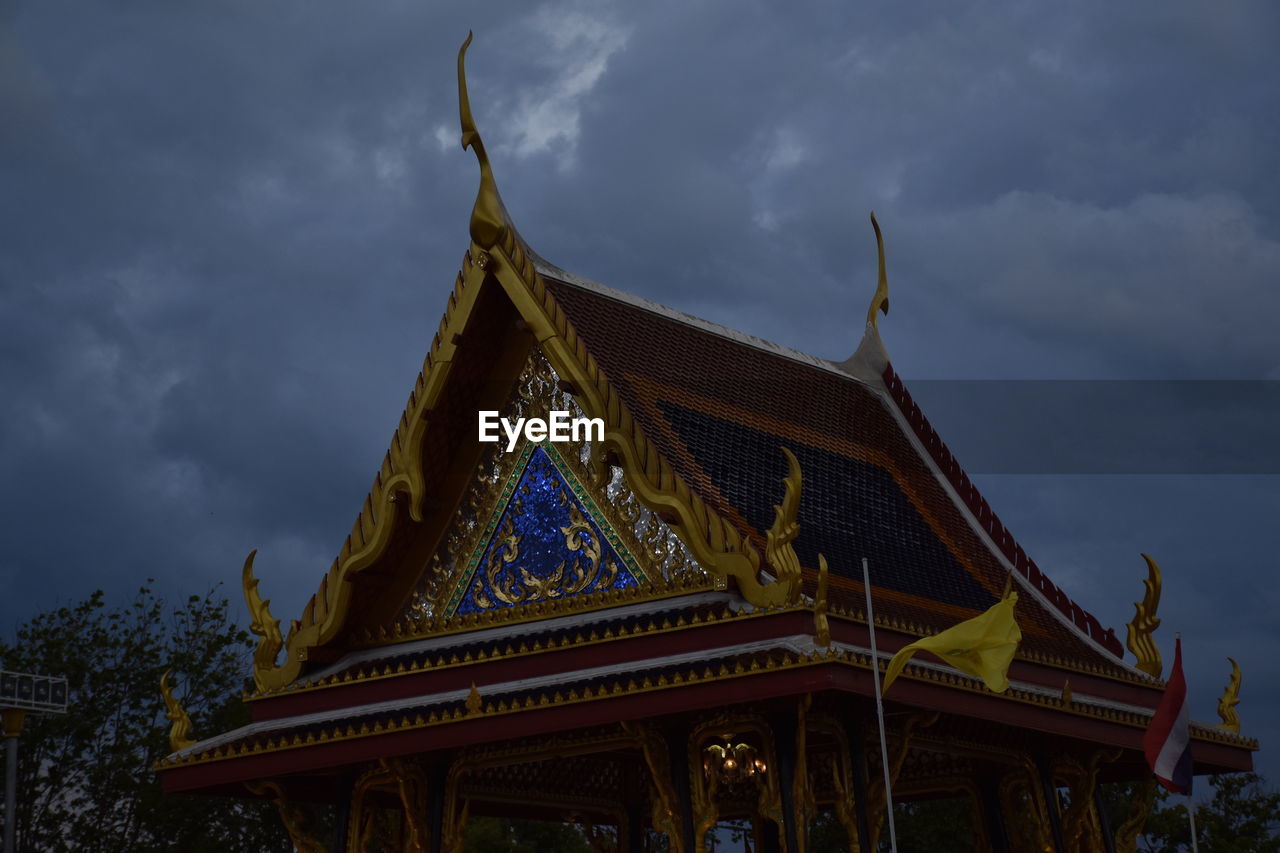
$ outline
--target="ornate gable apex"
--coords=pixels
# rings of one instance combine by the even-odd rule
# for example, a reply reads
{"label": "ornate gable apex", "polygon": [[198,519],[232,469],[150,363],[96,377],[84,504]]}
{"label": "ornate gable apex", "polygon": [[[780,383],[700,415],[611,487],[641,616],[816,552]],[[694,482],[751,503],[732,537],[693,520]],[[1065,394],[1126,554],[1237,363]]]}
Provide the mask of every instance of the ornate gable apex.
{"label": "ornate gable apex", "polygon": [[[489,444],[433,556],[422,567],[412,592],[391,625],[368,632],[362,642],[375,645],[499,623],[537,619],[561,612],[609,607],[624,599],[653,599],[709,588],[713,583],[675,533],[635,497],[620,469],[609,467],[607,482],[597,482],[592,470],[593,442],[584,437],[565,443],[524,441],[509,451],[502,443]],[[567,411],[572,419],[584,416],[571,395],[561,388],[558,375],[536,347],[500,411],[505,418],[546,418],[551,410]]]}
{"label": "ornate gable apex", "polygon": [[[795,516],[779,517],[779,530],[767,549],[773,573],[765,574],[766,555],[687,484],[646,436],[556,301],[505,211],[482,141],[470,113],[463,66],[470,35],[458,55],[462,147],[475,150],[482,177],[470,223],[471,242],[444,315],[383,462],[349,536],[318,589],[282,641],[259,594],[249,561],[245,564],[245,591],[259,641],[254,674],[260,692],[279,691],[295,681],[310,662],[330,662],[353,642],[352,632],[390,621],[414,580],[414,546],[396,532],[410,524],[420,528],[417,541],[434,540],[424,529],[442,530],[480,454],[474,419],[477,408],[496,408],[493,388],[509,386],[494,377],[513,377],[535,343],[585,415],[604,422],[604,440],[596,444],[590,465],[593,478],[606,483],[610,467],[619,467],[640,503],[671,526],[699,565],[723,585],[732,580],[748,602],[762,607],[796,603],[802,578],[790,548]],[[789,495],[798,487],[799,471],[792,471]]]}

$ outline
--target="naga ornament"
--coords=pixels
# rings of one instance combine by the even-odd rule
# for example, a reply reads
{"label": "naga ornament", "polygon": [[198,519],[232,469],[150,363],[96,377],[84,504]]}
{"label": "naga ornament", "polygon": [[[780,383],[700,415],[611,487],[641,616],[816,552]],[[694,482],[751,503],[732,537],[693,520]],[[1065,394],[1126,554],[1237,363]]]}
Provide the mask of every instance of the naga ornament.
{"label": "naga ornament", "polygon": [[1162,579],[1160,570],[1153,558],[1146,554],[1141,554],[1148,565],[1148,577],[1144,582],[1145,592],[1143,600],[1135,603],[1135,618],[1128,624],[1127,646],[1137,659],[1136,668],[1156,678],[1160,678],[1162,671],[1162,659],[1152,635],[1162,622],[1156,615],[1161,593]]}
{"label": "naga ornament", "polygon": [[275,669],[278,655],[283,646],[279,620],[273,618],[269,609],[270,600],[264,601],[258,591],[259,580],[253,575],[253,564],[256,554],[256,549],[249,553],[243,568],[242,581],[246,603],[251,617],[250,631],[260,638],[254,654],[254,671],[255,683],[260,691],[265,691],[268,687],[263,678],[264,673]]}

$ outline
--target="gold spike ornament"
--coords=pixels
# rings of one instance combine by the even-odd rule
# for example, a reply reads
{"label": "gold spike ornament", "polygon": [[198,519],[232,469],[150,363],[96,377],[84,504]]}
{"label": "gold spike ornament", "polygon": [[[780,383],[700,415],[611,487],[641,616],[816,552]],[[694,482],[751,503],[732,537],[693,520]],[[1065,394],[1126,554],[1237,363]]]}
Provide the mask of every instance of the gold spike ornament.
{"label": "gold spike ornament", "polygon": [[189,716],[178,700],[174,697],[169,680],[172,674],[172,670],[168,670],[161,677],[160,687],[166,708],[166,717],[171,723],[169,738],[170,747],[172,752],[177,752],[195,744],[195,740],[190,737],[192,724]]}
{"label": "gold spike ornament", "polygon": [[270,602],[263,600],[258,590],[259,580],[253,575],[253,565],[256,554],[256,548],[247,557],[242,570],[242,584],[247,606],[251,619],[249,627],[251,632],[260,638],[254,654],[254,671],[255,683],[261,692],[269,688],[263,676],[276,668],[276,661],[283,644],[278,621],[272,617],[269,607]]}
{"label": "gold spike ornament", "polygon": [[877,311],[887,316],[889,308],[889,300],[884,246],[882,233],[873,211],[870,216],[876,238],[878,257],[878,280],[876,290],[869,307],[866,323],[874,327],[878,327]]}
{"label": "gold spike ornament", "polygon": [[1232,666],[1232,673],[1222,696],[1219,701],[1217,710],[1222,722],[1219,727],[1230,732],[1238,734],[1241,728],[1240,719],[1234,707],[1240,703],[1239,694],[1241,683],[1241,671],[1236,661],[1232,658],[1228,658]]}
{"label": "gold spike ornament", "polygon": [[1162,579],[1160,570],[1153,558],[1145,553],[1141,555],[1148,564],[1148,577],[1144,582],[1145,592],[1143,600],[1135,603],[1135,617],[1127,626],[1127,646],[1137,659],[1137,668],[1156,678],[1160,678],[1162,671],[1162,659],[1152,635],[1162,622],[1156,615],[1161,593]]}

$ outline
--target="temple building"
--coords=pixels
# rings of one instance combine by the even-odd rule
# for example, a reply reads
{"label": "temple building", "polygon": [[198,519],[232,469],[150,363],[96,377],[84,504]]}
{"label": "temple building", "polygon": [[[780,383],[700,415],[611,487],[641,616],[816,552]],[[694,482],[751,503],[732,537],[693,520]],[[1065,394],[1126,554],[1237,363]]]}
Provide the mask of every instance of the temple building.
{"label": "temple building", "polygon": [[[968,802],[975,849],[999,851],[1132,851],[1153,792],[1140,741],[1165,684],[1154,631],[1161,578],[1154,562],[1124,641],[1054,584],[1001,523],[916,405],[881,344],[876,321],[889,304],[883,260],[862,343],[847,361],[836,363],[769,343],[574,276],[543,261],[524,243],[505,211],[467,100],[462,48],[458,63],[462,142],[478,156],[481,178],[461,270],[390,446],[346,542],[286,636],[261,595],[251,553],[242,573],[257,643],[250,725],[193,742],[167,686],[174,751],[157,766],[166,791],[273,798],[298,851],[460,851],[468,817],[488,814],[604,826],[619,851],[700,851],[715,826],[736,820],[757,850],[803,853],[819,812],[838,821],[849,850],[874,851],[885,830],[887,772],[896,802],[945,797]],[[873,677],[902,646],[976,616],[1013,592],[1021,638],[1002,693],[924,653],[913,658],[884,699],[888,761],[882,760]],[[1191,724],[1195,773],[1248,771],[1257,742],[1241,736],[1227,695],[1223,725]],[[478,440],[479,412],[496,412],[511,422],[563,412],[601,424],[568,440]],[[1129,818],[1110,826],[1098,796],[1101,781],[1140,781]],[[316,838],[297,805],[333,803],[339,827],[332,837]],[[872,568],[873,619],[868,619],[862,560]]]}

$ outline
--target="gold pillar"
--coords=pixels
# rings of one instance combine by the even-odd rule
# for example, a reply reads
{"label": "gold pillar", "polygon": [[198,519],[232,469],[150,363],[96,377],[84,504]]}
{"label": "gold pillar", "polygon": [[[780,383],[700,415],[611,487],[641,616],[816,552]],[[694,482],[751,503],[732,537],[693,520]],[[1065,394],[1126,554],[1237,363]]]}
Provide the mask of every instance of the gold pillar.
{"label": "gold pillar", "polygon": [[686,853],[680,804],[676,793],[666,739],[652,723],[622,721],[622,727],[633,738],[640,749],[650,776],[653,788],[651,792],[651,823],[654,830],[667,834],[669,853]]}
{"label": "gold pillar", "polygon": [[1010,850],[1014,853],[1053,853],[1054,848],[1051,827],[1038,770],[1029,757],[1022,756],[1019,765],[1005,773],[999,785],[1000,806],[1005,819]]}

